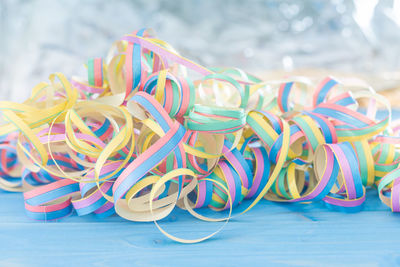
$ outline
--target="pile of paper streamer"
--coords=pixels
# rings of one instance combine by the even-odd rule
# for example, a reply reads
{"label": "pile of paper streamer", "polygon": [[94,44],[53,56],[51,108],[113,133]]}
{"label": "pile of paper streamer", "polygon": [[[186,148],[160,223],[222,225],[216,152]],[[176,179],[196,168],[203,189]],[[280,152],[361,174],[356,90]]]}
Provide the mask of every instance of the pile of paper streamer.
{"label": "pile of paper streamer", "polygon": [[[181,239],[166,232],[156,222],[168,216],[176,206],[202,220],[228,222],[236,205],[241,207],[237,215],[247,212],[263,198],[270,201],[289,202],[323,201],[331,209],[354,212],[362,209],[367,189],[378,190],[381,200],[395,212],[400,212],[399,128],[391,120],[391,109],[388,101],[368,87],[344,85],[329,76],[316,85],[304,77],[275,81],[263,81],[236,68],[206,68],[181,56],[167,43],[154,37],[150,30],[139,30],[122,38],[113,44],[107,57],[87,60],[87,77],[67,79],[61,72],[50,75],[48,82],[43,82],[34,87],[30,96],[22,103],[1,101],[0,150],[0,187],[8,191],[23,192],[27,215],[36,220],[55,220],[75,212],[80,216],[92,213],[101,218],[115,214],[131,221],[153,221],[164,234],[179,242],[199,242],[215,234],[192,240]],[[226,210],[224,217],[218,219],[206,217],[195,210],[202,207],[218,211]],[[378,110],[384,116],[376,116]]]}

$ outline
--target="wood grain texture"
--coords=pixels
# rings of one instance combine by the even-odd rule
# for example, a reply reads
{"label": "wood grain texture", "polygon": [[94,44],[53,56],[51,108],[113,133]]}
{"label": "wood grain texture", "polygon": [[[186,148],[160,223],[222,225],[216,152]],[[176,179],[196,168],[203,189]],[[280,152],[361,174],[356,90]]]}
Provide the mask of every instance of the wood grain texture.
{"label": "wood grain texture", "polygon": [[[27,218],[24,213],[22,194],[1,192],[0,217],[0,239],[2,243],[0,250],[0,266],[208,266],[264,266],[268,265],[293,266],[328,266],[341,265],[364,266],[391,266],[400,264],[400,215],[390,213],[389,209],[381,203],[375,191],[369,191],[363,212],[357,213],[343,213],[330,211],[322,203],[304,204],[280,204],[263,201],[247,214],[233,219],[219,235],[203,243],[191,245],[183,245],[171,241],[162,235],[152,223],[136,223],[127,221],[115,216],[98,222],[92,215],[82,217],[72,216],[56,222],[36,222]],[[218,227],[218,223],[208,223],[199,221],[182,210],[177,210],[160,224],[171,233],[188,238],[192,238],[208,234]]]}

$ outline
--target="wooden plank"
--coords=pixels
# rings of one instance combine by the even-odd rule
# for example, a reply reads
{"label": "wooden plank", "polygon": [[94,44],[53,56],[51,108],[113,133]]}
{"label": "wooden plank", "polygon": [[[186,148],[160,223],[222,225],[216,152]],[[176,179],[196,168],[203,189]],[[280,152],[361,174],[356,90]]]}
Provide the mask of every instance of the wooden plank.
{"label": "wooden plank", "polygon": [[[26,217],[23,210],[23,200],[20,194],[1,192],[0,213],[0,238],[2,245],[0,249],[0,266],[39,266],[70,265],[76,266],[89,265],[108,266],[117,264],[123,266],[204,266],[210,263],[217,266],[262,265],[269,264],[287,266],[324,266],[349,264],[361,266],[392,265],[400,264],[400,215],[390,213],[389,209],[381,203],[375,191],[369,191],[363,212],[357,213],[344,213],[329,211],[322,203],[302,204],[280,204],[263,201],[247,214],[233,219],[221,233],[214,238],[200,244],[186,245],[176,243],[163,236],[152,223],[136,223],[127,221],[115,216],[98,222],[92,215],[82,217],[72,216],[56,222],[35,222]],[[201,222],[181,210],[177,210],[160,224],[171,233],[188,238],[192,238],[208,234],[218,228],[220,224]],[[212,215],[209,210],[204,213]]]}

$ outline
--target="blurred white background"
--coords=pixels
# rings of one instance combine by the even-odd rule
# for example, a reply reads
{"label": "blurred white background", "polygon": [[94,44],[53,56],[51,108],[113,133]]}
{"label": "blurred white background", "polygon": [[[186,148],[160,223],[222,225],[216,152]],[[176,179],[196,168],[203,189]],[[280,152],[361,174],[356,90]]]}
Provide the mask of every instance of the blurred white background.
{"label": "blurred white background", "polygon": [[59,71],[71,76],[88,58],[105,56],[113,41],[134,30],[146,27],[153,28],[160,38],[170,43],[185,56],[207,66],[235,66],[251,72],[274,70],[290,71],[296,69],[326,69],[343,72],[360,73],[368,77],[377,77],[387,82],[382,88],[399,81],[400,50],[398,46],[400,39],[400,2],[396,0],[356,0],[352,1],[340,0],[325,1],[309,0],[299,1],[253,0],[242,1],[202,0],[155,1],[143,0],[84,0],[0,0],[0,91],[2,100],[7,99],[19,101],[25,99],[34,85],[43,80],[47,80],[48,74]]}

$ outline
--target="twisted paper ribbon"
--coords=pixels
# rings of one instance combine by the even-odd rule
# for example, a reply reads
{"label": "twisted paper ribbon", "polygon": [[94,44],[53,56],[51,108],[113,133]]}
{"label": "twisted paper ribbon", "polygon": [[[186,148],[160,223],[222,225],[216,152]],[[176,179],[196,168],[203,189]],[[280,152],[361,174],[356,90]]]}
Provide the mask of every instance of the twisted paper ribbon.
{"label": "twisted paper ribbon", "polygon": [[[229,221],[232,208],[250,198],[249,204],[240,213],[248,212],[262,197],[272,201],[291,202],[324,201],[329,208],[350,211],[360,210],[365,199],[366,189],[377,186],[381,200],[395,212],[400,212],[399,127],[388,128],[391,111],[389,102],[370,88],[348,87],[329,77],[325,79],[315,88],[304,78],[280,81],[263,81],[238,69],[208,69],[182,57],[167,43],[153,37],[148,30],[140,30],[124,37],[113,45],[106,59],[92,59],[87,62],[87,77],[68,79],[60,73],[50,75],[50,83],[41,83],[32,89],[32,95],[23,103],[0,102],[0,107],[4,122],[0,127],[1,142],[0,147],[0,187],[6,190],[24,192],[26,211],[30,217],[40,220],[54,220],[65,216],[75,210],[78,215],[93,213],[99,217],[105,217],[115,213],[131,221],[157,221],[169,215],[175,206],[185,209],[197,218],[208,221]],[[231,210],[226,218],[218,219],[207,218],[193,209],[207,206],[216,211]],[[196,240],[187,240],[175,237],[166,232],[156,223],[157,227],[167,236],[179,242],[199,242],[217,233]],[[386,109],[386,116],[379,121],[376,117],[378,105]],[[361,97],[368,100],[366,108],[359,105]]]}

